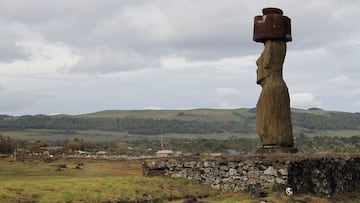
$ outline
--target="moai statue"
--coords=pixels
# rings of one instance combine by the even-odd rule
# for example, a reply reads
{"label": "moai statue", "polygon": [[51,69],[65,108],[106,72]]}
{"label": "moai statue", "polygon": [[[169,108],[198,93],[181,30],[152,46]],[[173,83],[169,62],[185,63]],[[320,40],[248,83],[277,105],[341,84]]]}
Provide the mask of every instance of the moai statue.
{"label": "moai statue", "polygon": [[264,43],[265,47],[261,55],[256,62],[258,67],[257,72],[257,84],[261,85],[262,91],[257,103],[256,110],[256,128],[261,140],[263,147],[256,152],[260,153],[273,152],[279,151],[284,152],[295,152],[294,144],[291,119],[290,114],[290,100],[287,86],[283,79],[282,69],[286,53],[286,42],[292,41],[290,19],[283,15],[283,11],[277,8],[263,8],[263,16],[255,16],[254,21],[254,28],[253,41]]}

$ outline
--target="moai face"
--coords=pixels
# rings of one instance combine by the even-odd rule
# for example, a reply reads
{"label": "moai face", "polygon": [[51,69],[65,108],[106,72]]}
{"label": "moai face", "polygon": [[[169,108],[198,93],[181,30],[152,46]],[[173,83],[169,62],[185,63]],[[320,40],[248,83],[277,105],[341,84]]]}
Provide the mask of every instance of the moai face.
{"label": "moai face", "polygon": [[292,41],[291,30],[290,18],[286,17],[288,16],[283,16],[283,12],[281,9],[275,8],[265,8],[261,11],[263,12],[263,16],[255,16],[254,19],[254,27],[253,40],[256,42],[263,42],[263,43],[267,40],[283,40],[287,42]]}

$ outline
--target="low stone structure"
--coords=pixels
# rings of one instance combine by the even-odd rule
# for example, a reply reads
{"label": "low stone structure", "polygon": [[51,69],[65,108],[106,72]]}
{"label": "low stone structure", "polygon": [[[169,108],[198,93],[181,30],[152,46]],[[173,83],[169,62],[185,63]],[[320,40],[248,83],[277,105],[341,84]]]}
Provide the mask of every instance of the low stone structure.
{"label": "low stone structure", "polygon": [[340,193],[353,191],[360,186],[360,156],[323,156],[307,154],[302,154],[298,155],[279,155],[269,156],[261,155],[211,158],[197,157],[187,158],[155,159],[144,161],[144,175],[150,176],[155,175],[162,175],[169,176],[173,178],[181,178],[194,179],[204,184],[210,185],[212,188],[227,191],[249,191],[255,188],[264,191],[279,189],[283,190],[286,187],[291,187],[296,192],[304,193],[309,192],[321,196],[330,196],[335,193]]}
{"label": "low stone structure", "polygon": [[359,156],[347,157],[325,157],[314,159],[307,159],[299,161],[294,161],[289,163],[288,185],[292,186],[295,191],[304,192],[308,192],[322,196],[330,196],[335,193],[344,193],[354,191],[360,188],[360,156]]}

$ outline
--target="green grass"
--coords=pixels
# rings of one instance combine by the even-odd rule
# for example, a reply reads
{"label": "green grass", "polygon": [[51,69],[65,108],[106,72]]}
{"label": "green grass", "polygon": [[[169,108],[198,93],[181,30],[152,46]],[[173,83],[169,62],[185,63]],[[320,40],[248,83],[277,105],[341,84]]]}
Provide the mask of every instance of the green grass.
{"label": "green grass", "polygon": [[114,202],[120,200],[130,200],[143,199],[147,200],[160,199],[167,199],[173,197],[182,198],[188,195],[192,195],[196,196],[204,194],[206,190],[191,182],[181,179],[172,179],[161,177],[123,176],[125,177],[112,177],[90,178],[69,178],[48,180],[2,181],[0,188],[0,197],[2,202],[15,202],[20,200],[24,200],[40,202],[106,202],[104,201]]}
{"label": "green grass", "polygon": [[[124,132],[109,131],[93,130],[77,130],[70,133],[65,133],[60,130],[56,130],[46,129],[48,130],[40,129],[28,129],[21,131],[22,130],[12,131],[0,131],[0,135],[11,137],[12,139],[29,140],[27,141],[46,140],[51,141],[64,140],[66,139],[71,140],[77,138],[85,140],[89,140],[97,142],[109,141],[113,141],[124,140],[127,135],[127,139],[137,140],[146,138],[159,140],[160,135],[142,135],[128,134]],[[257,134],[244,134],[232,133],[224,132],[226,133],[208,134],[188,134],[170,133],[162,135],[167,138],[188,139],[211,139],[224,140],[228,139],[232,137],[245,138],[257,138]]]}
{"label": "green grass", "polygon": [[[163,137],[166,138],[185,139],[207,139],[224,140],[228,140],[232,138],[258,138],[258,135],[256,134],[250,134],[252,133],[244,134],[232,133],[224,132],[226,133],[202,134],[182,134],[174,133],[164,134]],[[158,140],[160,136],[156,136],[156,137]]]}
{"label": "green grass", "polygon": [[119,140],[123,140],[127,133],[121,132],[112,131],[90,130],[76,130],[69,132],[63,130],[43,129],[27,129],[23,130],[0,130],[0,135],[7,136],[13,139],[28,140],[28,141],[45,140],[51,141],[64,140],[66,139],[71,140],[76,138],[98,142],[109,141]]}
{"label": "green grass", "polygon": [[[141,174],[141,163],[134,161],[115,161],[93,160],[59,160],[52,163],[44,163],[40,161],[34,161],[26,163],[20,162],[8,162],[0,161],[0,202],[115,202],[121,200],[152,200],[157,199],[164,200],[172,198],[179,199],[189,195],[194,196],[202,196],[208,194],[211,190],[206,186],[184,179],[172,179],[164,177],[143,177]],[[54,169],[61,164],[66,164],[67,167],[58,171]],[[74,169],[78,162],[83,162],[82,169]]]}

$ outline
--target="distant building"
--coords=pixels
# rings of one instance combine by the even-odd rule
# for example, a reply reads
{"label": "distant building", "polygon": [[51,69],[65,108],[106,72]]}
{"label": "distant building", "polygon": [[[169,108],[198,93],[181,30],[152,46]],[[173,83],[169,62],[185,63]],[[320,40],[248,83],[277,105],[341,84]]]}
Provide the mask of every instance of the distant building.
{"label": "distant building", "polygon": [[31,155],[36,156],[49,156],[50,155],[48,151],[43,149],[36,149],[32,151],[31,154]]}
{"label": "distant building", "polygon": [[92,153],[80,150],[78,150],[74,151],[75,154],[82,155],[88,155]]}
{"label": "distant building", "polygon": [[98,151],[97,153],[96,151],[96,156],[106,156],[106,151]]}
{"label": "distant building", "polygon": [[170,157],[174,155],[174,152],[171,150],[161,150],[157,152],[156,151],[156,155],[158,158],[165,157]]}
{"label": "distant building", "polygon": [[223,155],[220,153],[202,153],[200,154],[196,154],[204,157],[219,157]]}

